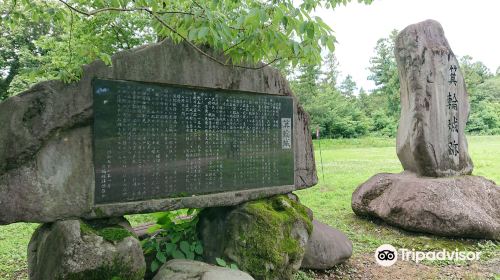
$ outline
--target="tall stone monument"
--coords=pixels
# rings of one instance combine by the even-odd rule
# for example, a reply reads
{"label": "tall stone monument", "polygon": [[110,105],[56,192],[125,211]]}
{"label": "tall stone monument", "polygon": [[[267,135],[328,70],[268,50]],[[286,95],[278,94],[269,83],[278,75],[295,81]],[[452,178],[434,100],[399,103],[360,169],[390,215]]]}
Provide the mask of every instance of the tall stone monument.
{"label": "tall stone monument", "polygon": [[419,175],[433,177],[440,177],[471,174],[473,167],[467,148],[467,141],[464,133],[469,113],[469,103],[463,75],[459,68],[459,64],[444,35],[444,31],[436,21],[427,21],[420,24],[413,25],[407,28],[400,33],[395,43],[395,52],[401,84],[401,114],[397,137],[397,154],[405,170],[411,171]]}
{"label": "tall stone monument", "polygon": [[464,134],[469,112],[469,103],[463,75],[458,62],[445,37],[443,29],[439,23],[432,19],[406,27],[397,37],[395,44],[395,54],[400,79],[401,113],[397,137],[397,154],[405,171],[400,174],[377,174],[356,189],[352,196],[352,207],[355,213],[361,216],[370,216],[380,218],[390,224],[412,231],[425,232],[444,236],[500,239],[500,188],[493,182],[482,177],[470,176],[473,170],[473,165],[467,149],[467,140]]}

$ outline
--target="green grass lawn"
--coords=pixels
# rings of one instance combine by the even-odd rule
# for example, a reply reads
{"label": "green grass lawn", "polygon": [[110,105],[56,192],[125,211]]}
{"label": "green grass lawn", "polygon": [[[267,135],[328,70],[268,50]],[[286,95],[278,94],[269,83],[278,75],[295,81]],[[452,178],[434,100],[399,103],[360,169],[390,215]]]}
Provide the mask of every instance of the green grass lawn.
{"label": "green grass lawn", "polygon": [[[365,139],[335,140],[322,140],[321,143],[315,142],[316,159],[318,172],[319,182],[317,186],[297,192],[302,202],[313,210],[315,218],[345,232],[354,244],[354,254],[365,253],[372,253],[381,244],[388,243],[398,247],[420,250],[459,249],[475,251],[479,250],[483,251],[482,260],[486,261],[494,256],[499,257],[500,246],[496,243],[489,241],[454,239],[441,238],[429,235],[411,233],[399,230],[381,223],[362,219],[354,215],[350,205],[351,195],[355,188],[376,173],[385,172],[400,172],[402,169],[395,152],[395,139],[363,138]],[[19,223],[0,227],[0,279],[26,279],[26,259],[27,245],[36,224]],[[479,175],[487,177],[499,183],[500,179],[500,136],[469,136],[469,149],[475,166],[474,175]],[[136,215],[128,217],[134,225],[150,220],[152,215]],[[320,153],[319,144],[321,144],[321,158]]]}
{"label": "green grass lawn", "polygon": [[[355,215],[351,208],[351,194],[357,187],[375,174],[383,172],[397,173],[403,171],[396,154],[395,139],[364,138],[351,140],[322,140],[321,143],[315,141],[315,152],[319,182],[315,187],[297,192],[302,202],[313,210],[315,218],[328,224],[346,233],[354,244],[354,253],[373,253],[378,246],[385,244],[391,244],[397,248],[401,247],[424,251],[448,249],[452,250],[456,248],[460,250],[483,251],[482,260],[489,260],[492,256],[499,257],[500,246],[496,242],[486,241],[442,238],[430,235],[420,234],[403,231],[379,222],[360,218]],[[475,166],[474,175],[484,176],[500,183],[500,136],[469,136],[469,150]],[[321,153],[319,148],[321,144]]]}

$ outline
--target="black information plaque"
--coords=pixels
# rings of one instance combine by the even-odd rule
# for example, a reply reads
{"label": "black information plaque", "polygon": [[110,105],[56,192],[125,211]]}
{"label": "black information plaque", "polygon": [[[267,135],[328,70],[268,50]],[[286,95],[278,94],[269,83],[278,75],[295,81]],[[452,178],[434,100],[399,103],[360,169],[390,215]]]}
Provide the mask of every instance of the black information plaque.
{"label": "black information plaque", "polygon": [[293,123],[293,101],[291,97],[235,91],[196,88],[137,82],[98,79],[93,81],[93,92],[94,128],[93,132],[95,177],[95,204],[103,204],[187,196],[294,184]]}

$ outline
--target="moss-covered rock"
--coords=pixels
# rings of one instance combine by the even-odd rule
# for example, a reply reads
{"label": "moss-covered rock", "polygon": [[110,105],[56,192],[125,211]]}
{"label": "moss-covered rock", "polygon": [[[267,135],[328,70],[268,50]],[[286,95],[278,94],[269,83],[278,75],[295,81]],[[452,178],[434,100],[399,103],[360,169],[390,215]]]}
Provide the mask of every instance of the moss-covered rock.
{"label": "moss-covered rock", "polygon": [[284,195],[280,195],[271,198],[248,202],[234,207],[223,207],[206,209],[201,212],[198,227],[199,233],[205,247],[204,254],[205,260],[214,264],[217,257],[224,259],[230,263],[236,263],[240,269],[248,272],[256,279],[289,279],[299,269],[305,250],[305,246],[312,231],[312,219],[306,207]]}
{"label": "moss-covered rock", "polygon": [[114,218],[90,221],[74,220],[61,221],[43,225],[35,231],[30,242],[28,250],[28,266],[30,279],[68,279],[72,280],[89,279],[138,280],[144,278],[146,267],[140,243],[130,230],[130,226],[124,218]]}
{"label": "moss-covered rock", "polygon": [[102,279],[111,280],[136,280],[144,278],[146,268],[135,271],[130,271],[130,265],[124,262],[120,259],[116,259],[111,262],[97,268],[68,274],[57,279],[64,280],[98,280]]}
{"label": "moss-covered rock", "polygon": [[114,243],[122,241],[125,238],[130,236],[136,238],[128,222],[124,219],[113,218],[111,219],[104,219],[92,220],[88,221],[80,220],[80,228],[82,235],[87,235],[94,234],[103,237],[106,241]]}

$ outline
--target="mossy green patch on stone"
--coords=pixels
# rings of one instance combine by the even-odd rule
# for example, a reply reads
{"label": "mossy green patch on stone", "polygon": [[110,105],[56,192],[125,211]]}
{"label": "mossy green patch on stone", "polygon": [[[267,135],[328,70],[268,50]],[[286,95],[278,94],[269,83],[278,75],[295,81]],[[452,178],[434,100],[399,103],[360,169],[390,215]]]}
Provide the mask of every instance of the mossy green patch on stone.
{"label": "mossy green patch on stone", "polygon": [[131,236],[135,237],[130,231],[118,225],[114,226],[100,228],[98,227],[93,227],[84,221],[80,221],[80,230],[82,235],[88,235],[92,234],[97,235],[103,237],[106,241],[113,242],[118,242],[122,240],[127,237]]}
{"label": "mossy green patch on stone", "polygon": [[234,255],[241,256],[238,264],[241,269],[247,271],[257,279],[290,279],[292,276],[292,270],[283,268],[301,260],[304,253],[304,249],[300,244],[296,237],[292,236],[292,229],[300,224],[304,227],[309,235],[312,231],[312,222],[308,216],[306,208],[302,205],[282,195],[271,198],[248,202],[241,207],[246,213],[248,218],[243,222],[234,221],[233,230],[237,231],[238,240],[236,240],[236,246],[232,246],[235,250]]}
{"label": "mossy green patch on stone", "polygon": [[133,236],[133,234],[129,231],[123,228],[118,226],[119,227],[109,227],[97,230],[97,234],[105,239],[105,240],[113,242],[118,242],[129,236]]}
{"label": "mossy green patch on stone", "polygon": [[80,220],[80,229],[82,237],[84,235],[96,234],[95,230],[89,225],[86,223]]}
{"label": "mossy green patch on stone", "polygon": [[94,207],[94,212],[96,216],[96,217],[100,218],[102,217],[106,217],[106,214],[105,213],[101,208],[97,207],[95,209]]}
{"label": "mossy green patch on stone", "polygon": [[131,269],[130,265],[123,261],[123,259],[117,258],[113,262],[106,265],[97,267],[96,269],[83,271],[66,275],[65,275],[63,279],[68,280],[138,280],[143,279],[145,274],[145,269],[132,273],[133,269]]}

